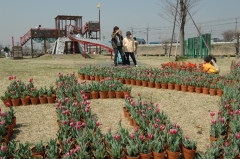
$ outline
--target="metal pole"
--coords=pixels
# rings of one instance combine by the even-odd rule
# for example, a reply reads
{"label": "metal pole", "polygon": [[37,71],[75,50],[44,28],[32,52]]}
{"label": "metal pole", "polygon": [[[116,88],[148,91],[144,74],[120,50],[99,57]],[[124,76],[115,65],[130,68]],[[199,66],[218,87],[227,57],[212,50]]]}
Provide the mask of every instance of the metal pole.
{"label": "metal pole", "polygon": [[176,19],[178,7],[179,1],[177,0],[176,12],[175,13],[174,24],[172,33],[172,37],[171,41],[170,50],[168,56],[170,58],[172,46],[174,34],[175,28]]}

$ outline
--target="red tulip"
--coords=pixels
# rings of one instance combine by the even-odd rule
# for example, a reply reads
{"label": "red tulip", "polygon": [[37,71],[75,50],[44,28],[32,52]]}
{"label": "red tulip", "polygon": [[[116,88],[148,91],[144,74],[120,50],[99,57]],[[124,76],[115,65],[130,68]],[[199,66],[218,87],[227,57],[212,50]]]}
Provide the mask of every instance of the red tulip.
{"label": "red tulip", "polygon": [[153,136],[154,135],[149,133],[148,136],[149,139],[152,139]]}
{"label": "red tulip", "polygon": [[220,117],[220,122],[224,123],[225,119],[222,117],[221,119]]}
{"label": "red tulip", "polygon": [[163,125],[161,125],[160,128],[161,130],[165,130],[165,126]]}
{"label": "red tulip", "polygon": [[115,140],[119,140],[120,139],[120,135],[119,134],[115,134],[114,137]]}
{"label": "red tulip", "polygon": [[4,151],[2,152],[6,151],[7,147],[3,144],[1,146],[1,151]]}
{"label": "red tulip", "polygon": [[98,120],[96,123],[97,128],[99,125],[100,127],[100,122]]}
{"label": "red tulip", "polygon": [[68,121],[64,120],[63,119],[62,124],[66,125],[68,123],[66,122]]}
{"label": "red tulip", "polygon": [[83,127],[87,126],[86,125],[83,121],[82,126]]}
{"label": "red tulip", "polygon": [[211,124],[216,124],[216,120],[214,119],[210,121],[213,123]]}
{"label": "red tulip", "polygon": [[140,140],[143,140],[144,139],[144,135],[142,134],[140,135],[139,136]]}
{"label": "red tulip", "polygon": [[81,150],[80,146],[77,146],[76,149],[77,152],[80,152]]}
{"label": "red tulip", "polygon": [[158,128],[158,124],[156,122],[154,125],[154,128]]}
{"label": "red tulip", "polygon": [[214,112],[210,112],[210,115],[213,116],[216,114]]}

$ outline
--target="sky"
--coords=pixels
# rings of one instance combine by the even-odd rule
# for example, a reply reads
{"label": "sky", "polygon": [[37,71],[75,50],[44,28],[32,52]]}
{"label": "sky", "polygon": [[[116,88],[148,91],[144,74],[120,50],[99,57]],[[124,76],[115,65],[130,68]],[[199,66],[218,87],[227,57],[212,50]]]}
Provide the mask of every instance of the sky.
{"label": "sky", "polygon": [[[15,44],[20,41],[20,37],[24,35],[30,28],[35,28],[38,24],[42,25],[42,28],[55,28],[55,17],[58,15],[72,15],[83,16],[82,20],[84,24],[88,21],[98,21],[99,13],[97,6],[99,2],[101,5],[100,11],[101,13],[101,33],[102,37],[105,36],[105,40],[109,40],[114,26],[118,26],[123,31],[123,35],[125,35],[126,31],[133,31],[133,36],[140,38],[144,38],[147,42],[147,29],[148,27],[148,42],[157,42],[171,38],[172,34],[173,25],[174,24],[158,15],[161,14],[165,15],[161,6],[163,0],[85,0],[7,0],[2,0],[0,6],[0,44],[4,46],[11,45],[13,36]],[[237,24],[237,28],[240,29],[240,0],[203,0],[192,10],[197,12],[192,16],[196,24],[201,27],[204,33],[211,33],[213,37],[222,39],[221,33],[229,29],[235,30]],[[190,37],[194,37],[197,35],[197,31],[191,20],[188,20],[185,31],[186,38]],[[175,36],[177,39],[179,31],[179,27],[176,27]],[[238,22],[236,23],[236,18]]]}

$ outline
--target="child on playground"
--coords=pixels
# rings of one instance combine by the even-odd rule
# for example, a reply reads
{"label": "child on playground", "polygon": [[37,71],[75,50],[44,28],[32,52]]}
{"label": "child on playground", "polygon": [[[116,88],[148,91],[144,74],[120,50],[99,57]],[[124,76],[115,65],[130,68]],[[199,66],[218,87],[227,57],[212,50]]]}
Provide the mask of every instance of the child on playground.
{"label": "child on playground", "polygon": [[213,74],[218,73],[219,69],[218,67],[218,71],[215,66],[214,68],[214,63],[216,66],[216,59],[211,56],[212,55],[207,55],[206,57],[205,55],[203,67],[203,72],[207,73],[208,74]]}

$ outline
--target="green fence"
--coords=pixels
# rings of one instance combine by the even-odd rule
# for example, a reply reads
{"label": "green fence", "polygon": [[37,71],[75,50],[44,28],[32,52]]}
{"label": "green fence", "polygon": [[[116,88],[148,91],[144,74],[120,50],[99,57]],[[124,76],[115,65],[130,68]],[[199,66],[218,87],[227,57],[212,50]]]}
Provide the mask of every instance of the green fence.
{"label": "green fence", "polygon": [[[202,34],[202,37],[198,37],[188,38],[185,42],[185,56],[187,57],[196,58],[201,57],[201,58],[205,56],[210,54],[211,52],[211,34]],[[207,47],[205,44],[203,40],[204,39],[207,45]],[[208,49],[209,47],[209,51]]]}

